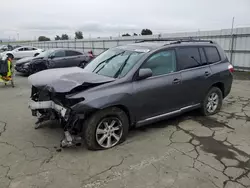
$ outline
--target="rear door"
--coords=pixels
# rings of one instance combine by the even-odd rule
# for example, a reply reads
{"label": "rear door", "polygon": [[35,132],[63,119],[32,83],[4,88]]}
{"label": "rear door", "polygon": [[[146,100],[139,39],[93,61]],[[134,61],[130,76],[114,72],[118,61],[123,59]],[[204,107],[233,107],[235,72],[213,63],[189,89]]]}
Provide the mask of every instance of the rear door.
{"label": "rear door", "polygon": [[181,98],[182,102],[184,105],[183,107],[195,105],[201,103],[205,96],[208,90],[211,85],[211,71],[210,66],[206,63],[206,59],[203,48],[199,47],[191,46],[187,46],[185,47],[178,47],[177,49],[178,69],[180,72],[182,80],[184,97]]}
{"label": "rear door", "polygon": [[33,57],[35,54],[37,49],[32,47],[26,47],[24,48],[25,56],[26,57]]}
{"label": "rear door", "polygon": [[66,64],[67,63],[65,50],[58,50],[56,51],[50,55],[53,56],[53,59],[50,59],[50,68],[60,68],[67,67]]}
{"label": "rear door", "polygon": [[80,56],[83,54],[77,51],[71,50],[66,50],[66,59],[65,63],[67,67],[78,66],[79,66],[81,62],[80,62],[81,60]]}
{"label": "rear door", "polygon": [[141,68],[149,68],[153,71],[153,76],[146,79],[133,82],[133,86],[135,94],[134,95],[136,103],[137,108],[136,112],[137,120],[142,121],[153,118],[160,115],[177,110],[182,106],[179,99],[182,94],[180,73],[176,72],[176,59],[175,50],[164,50],[155,53],[143,64]]}

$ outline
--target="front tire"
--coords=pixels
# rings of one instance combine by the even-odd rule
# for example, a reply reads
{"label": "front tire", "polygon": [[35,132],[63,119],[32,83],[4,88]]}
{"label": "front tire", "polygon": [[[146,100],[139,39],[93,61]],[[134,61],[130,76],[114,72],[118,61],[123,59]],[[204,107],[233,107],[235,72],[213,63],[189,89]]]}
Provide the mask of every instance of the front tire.
{"label": "front tire", "polygon": [[202,104],[201,111],[203,115],[207,116],[215,114],[220,111],[222,104],[223,98],[222,91],[217,87],[212,87],[209,91],[204,100]]}
{"label": "front tire", "polygon": [[127,116],[125,112],[119,108],[115,107],[111,107],[103,110],[98,111],[85,121],[84,126],[84,136],[86,144],[88,149],[93,150],[109,149],[125,141],[126,138],[128,133],[129,127],[129,121]]}

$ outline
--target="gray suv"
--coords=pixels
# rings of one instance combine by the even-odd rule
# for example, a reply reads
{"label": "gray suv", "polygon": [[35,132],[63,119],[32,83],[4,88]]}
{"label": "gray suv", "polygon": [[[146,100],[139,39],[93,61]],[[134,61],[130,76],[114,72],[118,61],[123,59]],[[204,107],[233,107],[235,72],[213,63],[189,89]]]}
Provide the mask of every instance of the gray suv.
{"label": "gray suv", "polygon": [[204,115],[212,115],[219,111],[222,105],[222,100],[230,93],[233,77],[232,75],[233,67],[229,62],[223,50],[215,43],[211,41],[199,40],[179,40],[175,41],[163,40],[153,40],[151,41],[142,41],[128,45],[115,47],[104,52],[98,56],[93,60],[83,69],[75,67],[64,69],[56,69],[46,70],[35,74],[29,77],[29,80],[32,85],[31,102],[29,106],[33,115],[38,117],[36,128],[40,127],[42,122],[48,120],[55,119],[60,121],[65,133],[65,138],[60,142],[63,147],[74,145],[84,138],[88,148],[93,150],[100,149],[108,149],[124,141],[131,127],[136,127],[148,124],[195,109],[199,108]]}

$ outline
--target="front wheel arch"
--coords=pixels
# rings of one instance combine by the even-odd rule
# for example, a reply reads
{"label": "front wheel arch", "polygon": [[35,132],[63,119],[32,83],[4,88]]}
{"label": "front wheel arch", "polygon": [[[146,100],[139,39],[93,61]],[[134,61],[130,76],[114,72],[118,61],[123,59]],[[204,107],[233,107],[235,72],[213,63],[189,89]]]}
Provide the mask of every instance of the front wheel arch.
{"label": "front wheel arch", "polygon": [[14,55],[10,53],[7,53],[9,54],[5,54],[12,59],[14,59]]}

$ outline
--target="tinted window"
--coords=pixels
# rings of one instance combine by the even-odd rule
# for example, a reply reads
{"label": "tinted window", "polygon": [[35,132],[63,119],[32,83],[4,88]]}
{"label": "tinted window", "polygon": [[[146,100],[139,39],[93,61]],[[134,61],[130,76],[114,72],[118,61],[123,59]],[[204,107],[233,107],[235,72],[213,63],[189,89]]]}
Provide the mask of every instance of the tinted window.
{"label": "tinted window", "polygon": [[155,54],[150,57],[145,64],[143,64],[142,68],[149,68],[152,70],[153,74],[153,76],[161,75],[173,72],[177,71],[176,70],[176,59],[174,50],[170,50],[168,51],[163,51]]}
{"label": "tinted window", "polygon": [[201,56],[201,60],[202,64],[207,64],[206,57],[205,56],[204,49],[203,48],[199,48],[200,56]]}
{"label": "tinted window", "polygon": [[36,48],[32,48],[32,50],[38,50]]}
{"label": "tinted window", "polygon": [[75,51],[68,51],[70,50],[66,51],[66,56],[75,56],[82,55],[82,53]]}
{"label": "tinted window", "polygon": [[25,51],[33,51],[35,49],[31,47],[27,47],[26,46]]}
{"label": "tinted window", "polygon": [[57,51],[54,53],[54,57],[58,58],[59,57],[65,57],[65,51],[61,50],[63,51]]}
{"label": "tinted window", "polygon": [[20,48],[20,49],[17,50],[19,51],[24,51],[24,48]]}
{"label": "tinted window", "polygon": [[178,60],[178,66],[180,70],[182,70],[199,66],[201,65],[201,61],[200,56],[198,49],[199,48],[193,47],[189,47],[185,48],[180,48],[177,50]]}
{"label": "tinted window", "polygon": [[205,51],[208,61],[208,63],[214,63],[220,61],[220,57],[218,51],[215,47],[205,47],[205,49],[204,47]]}

